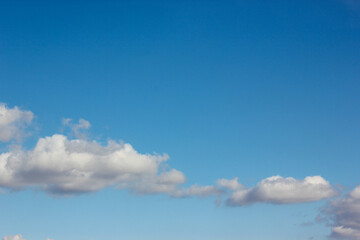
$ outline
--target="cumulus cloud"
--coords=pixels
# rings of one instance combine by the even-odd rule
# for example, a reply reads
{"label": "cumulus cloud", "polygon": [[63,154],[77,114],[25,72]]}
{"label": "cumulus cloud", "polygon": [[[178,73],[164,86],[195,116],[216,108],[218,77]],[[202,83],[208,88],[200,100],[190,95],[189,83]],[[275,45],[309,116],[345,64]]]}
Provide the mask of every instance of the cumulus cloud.
{"label": "cumulus cloud", "polygon": [[112,141],[109,141],[105,147],[96,142],[92,141],[77,139],[69,139],[63,135],[56,134],[50,137],[40,138],[37,143],[34,149],[27,151],[21,149],[17,149],[4,153],[0,154],[0,186],[4,188],[19,189],[26,187],[37,187],[42,189],[47,192],[54,194],[67,195],[79,193],[96,191],[106,187],[113,186],[120,188],[125,188],[141,194],[154,193],[166,193],[170,194],[176,190],[178,185],[184,183],[186,179],[185,175],[178,170],[166,168],[164,164],[168,159],[168,155],[146,154],[138,153],[130,144]]}
{"label": "cumulus cloud", "polygon": [[[169,158],[167,154],[143,154],[136,151],[130,144],[116,141],[110,141],[105,145],[100,144],[85,137],[83,131],[90,128],[91,124],[86,119],[80,119],[78,123],[73,123],[72,118],[63,119],[63,125],[69,127],[72,131],[72,139],[59,133],[51,136],[40,138],[34,148],[30,150],[25,150],[21,147],[13,148],[6,152],[0,154],[0,188],[6,189],[19,190],[26,188],[40,189],[50,194],[64,196],[97,191],[107,187],[130,190],[136,194],[166,194],[172,197],[202,197],[230,195],[226,202],[228,206],[239,206],[252,204],[258,202],[263,202],[279,204],[308,202],[320,200],[334,195],[334,191],[328,182],[320,176],[308,177],[303,180],[297,180],[293,178],[284,178],[276,176],[262,180],[258,185],[252,188],[247,188],[238,182],[238,178],[232,179],[219,179],[215,185],[203,186],[195,185],[184,187],[186,180],[185,174],[178,170],[170,168],[166,163]],[[16,107],[9,109],[4,105],[0,105],[0,141],[6,141],[20,137],[24,126],[31,123],[34,114],[29,111],[21,111]]]}
{"label": "cumulus cloud", "polygon": [[71,195],[97,191],[107,187],[112,187],[129,190],[137,194],[166,194],[172,197],[184,198],[194,196],[199,197],[220,196],[231,193],[226,202],[228,206],[239,206],[252,204],[258,202],[263,202],[279,204],[309,202],[333,196],[335,193],[330,184],[326,180],[319,176],[308,177],[303,180],[297,180],[293,178],[284,178],[277,176],[264,179],[256,187],[248,188],[239,183],[237,178],[231,180],[225,179],[219,179],[216,185],[205,186],[193,185],[187,188],[182,186],[186,181],[185,173],[167,166],[168,155],[148,154],[142,154],[138,152],[128,143],[110,141],[104,146],[96,142],[85,139],[70,139],[64,135],[56,134],[49,137],[40,138],[33,150],[16,149],[0,154],[0,187],[17,190],[25,188],[37,188],[54,195]]}
{"label": "cumulus cloud", "polygon": [[355,188],[355,189],[345,196],[334,200],[329,202],[327,206],[322,210],[320,217],[329,221],[332,228],[332,232],[330,237],[336,239],[341,239],[360,240],[360,186]]}
{"label": "cumulus cloud", "polygon": [[14,139],[19,140],[23,137],[24,133],[23,130],[26,125],[30,124],[32,120],[34,115],[31,111],[23,111],[19,109],[19,108],[15,106],[14,108],[9,108],[4,104],[0,104],[0,141],[5,142],[9,142],[9,141]]}
{"label": "cumulus cloud", "polygon": [[[72,131],[73,139],[61,134],[40,138],[34,148],[30,150],[25,150],[20,147],[12,147],[9,152],[0,153],[0,188],[6,189],[19,190],[26,188],[37,188],[54,195],[70,195],[97,191],[107,187],[114,187],[118,189],[126,189],[138,194],[167,194],[173,197],[185,197],[194,196],[202,197],[220,194],[221,190],[214,186],[191,186],[187,189],[181,186],[187,181],[183,172],[170,168],[166,163],[169,157],[165,154],[140,154],[130,144],[116,141],[109,141],[105,146],[86,138],[83,131],[91,127],[91,123],[84,119],[80,119],[78,123],[73,123],[72,119],[67,118],[63,120],[63,125],[69,127]],[[0,108],[0,141],[8,141],[20,138],[24,126],[31,123],[34,114],[29,111],[22,111],[15,107],[11,109],[2,104]]]}
{"label": "cumulus cloud", "polygon": [[[188,188],[181,187],[186,181],[186,177],[182,172],[167,166],[168,155],[148,154],[138,153],[129,143],[110,141],[104,146],[94,141],[88,140],[82,131],[90,128],[91,124],[86,119],[80,119],[78,123],[73,123],[72,119],[63,119],[63,125],[70,128],[75,139],[71,139],[65,135],[57,134],[39,139],[35,147],[31,150],[25,150],[20,147],[13,148],[9,151],[0,154],[0,188],[19,190],[25,188],[36,188],[55,195],[69,195],[97,191],[104,188],[113,186],[119,189],[126,189],[138,194],[167,194],[173,197],[183,197],[196,196],[203,197],[218,194],[219,190],[213,186],[199,186],[195,185]],[[22,111],[15,107],[11,109],[2,104],[0,108],[0,141],[7,141],[21,137],[24,126],[31,123],[34,114],[29,111]]]}
{"label": "cumulus cloud", "polygon": [[284,178],[280,176],[274,176],[262,180],[254,188],[248,188],[239,183],[237,178],[232,180],[222,179],[218,180],[218,185],[232,191],[229,198],[225,201],[228,206],[237,206],[250,205],[259,202],[277,204],[285,204],[309,202],[317,201],[322,199],[331,197],[335,195],[335,192],[330,183],[320,176],[311,176],[307,177],[303,180],[298,180],[290,177]]}
{"label": "cumulus cloud", "polygon": [[[66,135],[56,134],[55,135],[39,139],[35,147],[31,150],[26,151],[21,148],[13,148],[9,151],[0,154],[0,188],[19,190],[26,188],[33,188],[40,189],[53,195],[60,195],[64,196],[97,191],[107,187],[112,187],[129,190],[137,194],[166,194],[173,197],[188,197],[192,196],[205,197],[220,194],[221,190],[214,186],[191,186],[187,188],[181,187],[186,181],[185,173],[171,168],[165,163],[169,158],[167,154],[142,154],[138,152],[128,143],[110,141],[104,146],[96,142],[83,138],[69,139]],[[89,128],[91,123],[81,118],[78,124],[73,124],[70,119],[64,119],[63,124],[71,127],[76,135],[80,135],[80,130]]]}

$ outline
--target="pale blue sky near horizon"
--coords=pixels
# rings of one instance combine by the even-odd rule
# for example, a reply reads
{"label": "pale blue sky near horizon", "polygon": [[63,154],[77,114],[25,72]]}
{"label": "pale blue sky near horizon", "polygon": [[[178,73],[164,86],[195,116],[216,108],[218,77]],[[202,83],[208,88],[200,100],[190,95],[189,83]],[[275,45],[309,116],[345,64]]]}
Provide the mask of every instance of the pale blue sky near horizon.
{"label": "pale blue sky near horizon", "polygon": [[[61,132],[62,118],[85,119],[91,123],[90,136],[100,142],[110,139],[127,141],[140,153],[167,153],[170,157],[168,165],[185,173],[188,184],[211,185],[218,179],[239,177],[239,182],[251,187],[262,179],[276,175],[301,179],[307,176],[320,175],[334,185],[339,184],[350,190],[359,184],[360,130],[360,4],[355,1],[328,0],[316,1],[213,1],[80,1],[75,4],[70,1],[0,2],[0,102],[32,111],[36,116],[32,134],[24,140],[24,145],[30,149],[38,138]],[[324,202],[285,205],[259,204],[243,207],[217,207],[214,203],[215,199],[172,199],[166,196],[137,196],[126,191],[106,189],[98,192],[66,198],[54,198],[38,191],[27,190],[0,195],[0,236],[21,233],[27,240],[51,238],[56,240],[129,239],[195,239],[247,239],[252,240],[325,239],[331,230],[325,224],[314,222],[318,212]],[[0,142],[0,150],[6,149],[6,144]],[[313,222],[311,226],[302,226],[304,222]]]}

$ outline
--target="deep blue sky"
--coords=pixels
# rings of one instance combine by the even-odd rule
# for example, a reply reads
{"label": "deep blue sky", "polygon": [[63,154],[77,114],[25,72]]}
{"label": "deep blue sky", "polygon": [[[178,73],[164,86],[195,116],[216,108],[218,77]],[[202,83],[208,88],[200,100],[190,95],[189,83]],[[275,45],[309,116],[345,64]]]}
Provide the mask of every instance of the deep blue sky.
{"label": "deep blue sky", "polygon": [[[169,153],[171,166],[185,172],[190,183],[212,184],[219,178],[232,178],[238,176],[241,182],[251,186],[264,178],[278,174],[298,178],[319,174],[334,184],[340,184],[349,189],[359,184],[360,130],[360,4],[350,0],[294,1],[232,1],[80,1],[76,3],[69,1],[4,1],[0,3],[0,102],[30,110],[36,115],[36,128],[24,144],[31,148],[39,136],[48,136],[60,131],[62,118],[87,119],[92,123],[91,136],[99,141],[110,139],[121,139],[132,144],[140,153]],[[323,225],[317,224],[310,227],[299,226],[302,222],[313,221],[320,203],[279,206],[261,204],[243,208],[217,208],[212,200],[186,199],[181,200],[158,196],[137,197],[125,192],[108,189],[100,192],[68,199],[54,199],[43,194],[29,191],[0,196],[0,237],[9,234],[22,233],[28,240],[49,238],[73,240],[110,239],[248,239],[307,239],[311,236],[321,240],[330,230]]]}

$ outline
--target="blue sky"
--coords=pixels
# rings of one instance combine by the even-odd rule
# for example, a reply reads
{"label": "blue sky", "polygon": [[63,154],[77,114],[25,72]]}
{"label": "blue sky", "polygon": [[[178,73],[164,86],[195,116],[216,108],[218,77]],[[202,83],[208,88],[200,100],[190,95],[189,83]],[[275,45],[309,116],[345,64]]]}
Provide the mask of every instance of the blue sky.
{"label": "blue sky", "polygon": [[[16,112],[18,117],[12,123],[0,125],[0,154],[14,153],[16,148],[31,152],[40,140],[58,133],[69,141],[78,139],[85,144],[96,141],[101,149],[111,140],[116,141],[121,152],[121,140],[129,144],[140,154],[156,157],[166,153],[170,158],[158,168],[176,169],[186,176],[186,183],[178,182],[183,190],[179,199],[173,191],[144,193],[138,190],[143,178],[120,190],[113,187],[119,181],[99,183],[102,187],[80,193],[60,195],[64,186],[45,177],[36,182],[21,175],[25,170],[21,168],[10,181],[0,180],[0,237],[21,234],[26,239],[84,240],[101,239],[227,239],[272,240],[305,239],[324,240],[329,235],[343,239],[359,239],[360,229],[344,225],[340,216],[330,225],[315,220],[324,206],[339,206],[333,202],[356,198],[348,192],[359,186],[360,128],[360,4],[356,1],[336,0],[316,1],[85,1],[29,2],[21,1],[0,3],[0,98],[5,116]],[[237,179],[240,183],[256,192],[261,181],[278,174],[286,184],[289,176],[297,180],[295,188],[300,189],[307,176],[320,176],[332,186],[326,192],[304,188],[306,199],[291,200],[253,194],[230,207],[225,202],[234,191],[216,183],[220,179]],[[194,185],[213,187],[214,192],[204,195],[187,191]],[[340,226],[354,230],[351,236],[333,230]],[[59,188],[55,196],[43,187],[50,183]],[[5,137],[4,133],[15,126],[17,136]],[[91,124],[90,128],[78,124],[79,119],[85,119]],[[20,160],[25,162],[36,159],[28,154]],[[229,195],[216,193],[220,188]],[[81,130],[81,136],[73,132],[77,128]],[[329,191],[337,191],[338,198]],[[309,198],[319,194],[318,199]],[[70,117],[72,122],[64,123]]]}

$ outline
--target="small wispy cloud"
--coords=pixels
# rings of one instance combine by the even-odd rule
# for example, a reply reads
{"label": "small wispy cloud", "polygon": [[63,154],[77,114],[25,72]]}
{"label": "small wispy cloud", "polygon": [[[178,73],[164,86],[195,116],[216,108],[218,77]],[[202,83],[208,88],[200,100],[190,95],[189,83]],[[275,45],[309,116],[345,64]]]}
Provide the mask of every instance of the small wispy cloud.
{"label": "small wispy cloud", "polygon": [[0,141],[4,142],[8,142],[12,140],[16,140],[20,141],[26,134],[24,132],[24,128],[32,122],[34,115],[31,111],[24,111],[15,106],[14,108],[9,108],[4,104],[0,102]]}
{"label": "small wispy cloud", "polygon": [[64,118],[62,121],[63,126],[65,127],[69,127],[71,130],[73,135],[77,138],[81,139],[85,139],[86,137],[86,133],[83,131],[89,129],[91,126],[90,122],[84,119],[79,119],[78,123],[73,123],[73,120],[70,118]]}
{"label": "small wispy cloud", "polygon": [[[27,239],[23,238],[21,234],[19,234],[12,236],[13,235],[8,235],[2,238],[2,240],[25,240]],[[48,240],[52,240],[54,239],[48,238],[45,239]]]}

